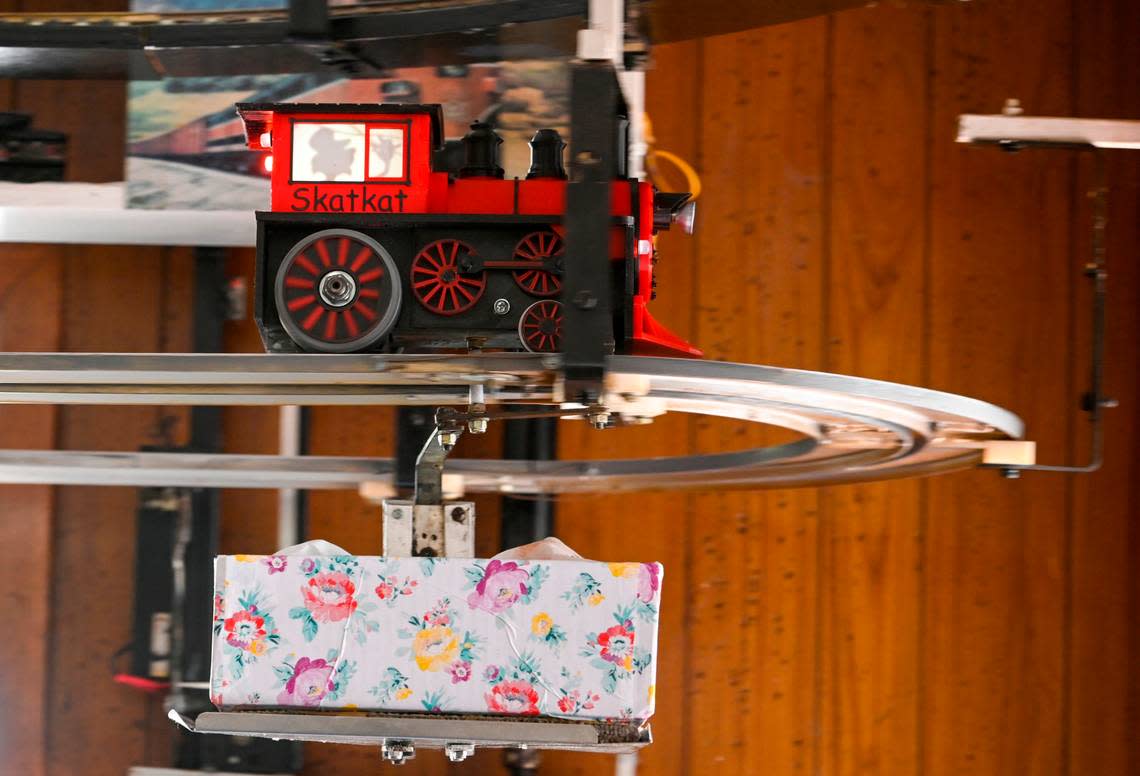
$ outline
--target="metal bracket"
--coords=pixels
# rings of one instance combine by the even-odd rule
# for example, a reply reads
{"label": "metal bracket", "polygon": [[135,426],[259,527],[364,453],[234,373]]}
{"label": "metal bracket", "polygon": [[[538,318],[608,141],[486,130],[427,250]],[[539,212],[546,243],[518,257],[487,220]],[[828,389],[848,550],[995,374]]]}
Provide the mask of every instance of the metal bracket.
{"label": "metal bracket", "polygon": [[572,149],[566,213],[566,270],[563,295],[565,321],[563,362],[566,399],[594,405],[601,400],[606,357],[614,348],[614,328],[612,315],[610,246],[612,185],[614,180],[625,175],[627,109],[622,98],[612,61],[575,61],[571,75],[571,127]]}
{"label": "metal bracket", "polygon": [[383,537],[383,552],[384,556],[455,557],[474,557],[474,504],[470,502],[444,502],[443,467],[447,457],[464,431],[463,423],[455,419],[453,411],[439,410],[436,415],[435,424],[416,460],[413,500],[386,499],[382,503],[384,528]]}
{"label": "metal bracket", "polygon": [[[383,545],[382,554],[386,557],[408,557],[428,554],[414,551],[415,547],[425,548],[438,546],[438,555],[454,558],[474,558],[475,516],[475,506],[473,502],[463,501],[452,501],[437,505],[416,505],[410,500],[387,499],[382,502],[383,522]],[[415,540],[417,532],[420,536],[418,545]]]}
{"label": "metal bracket", "polygon": [[1108,190],[1104,148],[1140,149],[1140,122],[1133,122],[1023,117],[1019,100],[1011,99],[1006,102],[1002,115],[989,116],[964,115],[959,118],[958,142],[996,146],[1011,152],[1027,148],[1050,148],[1094,152],[1094,184],[1089,194],[1092,204],[1091,258],[1082,269],[1092,288],[1092,339],[1089,373],[1089,388],[1080,399],[1080,409],[1087,414],[1091,428],[1088,462],[1082,465],[1046,465],[1011,461],[983,462],[982,467],[998,469],[1005,478],[1017,479],[1022,471],[1089,473],[1097,471],[1103,463],[1103,410],[1118,406],[1118,402],[1102,393],[1105,355],[1107,278],[1106,245],[1108,210]]}

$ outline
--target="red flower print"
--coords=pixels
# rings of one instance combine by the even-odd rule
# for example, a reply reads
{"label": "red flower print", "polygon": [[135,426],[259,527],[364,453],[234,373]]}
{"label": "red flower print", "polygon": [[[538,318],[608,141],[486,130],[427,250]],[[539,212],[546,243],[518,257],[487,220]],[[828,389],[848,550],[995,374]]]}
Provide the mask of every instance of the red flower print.
{"label": "red flower print", "polygon": [[394,592],[394,588],[392,584],[388,582],[383,582],[375,588],[376,595],[382,600],[392,597]]}
{"label": "red flower print", "polygon": [[257,616],[245,610],[240,610],[224,621],[224,629],[227,633],[226,640],[230,645],[240,649],[249,650],[267,635],[264,627],[265,621],[263,617]]}
{"label": "red flower print", "polygon": [[601,649],[600,655],[602,659],[630,670],[632,666],[632,659],[635,637],[631,624],[628,622],[611,627],[598,635],[597,642]]}
{"label": "red flower print", "polygon": [[563,695],[558,702],[558,709],[564,713],[569,714],[574,712],[576,708],[576,703],[573,697],[569,695]]}
{"label": "red flower print", "polygon": [[354,597],[355,587],[349,576],[342,572],[327,572],[315,575],[302,590],[305,606],[311,613],[314,619],[319,622],[335,622],[346,620],[358,606]]}
{"label": "red flower print", "polygon": [[538,707],[539,695],[531,684],[523,680],[503,681],[492,688],[491,692],[484,694],[489,710],[498,713],[524,715],[536,715],[540,713]]}

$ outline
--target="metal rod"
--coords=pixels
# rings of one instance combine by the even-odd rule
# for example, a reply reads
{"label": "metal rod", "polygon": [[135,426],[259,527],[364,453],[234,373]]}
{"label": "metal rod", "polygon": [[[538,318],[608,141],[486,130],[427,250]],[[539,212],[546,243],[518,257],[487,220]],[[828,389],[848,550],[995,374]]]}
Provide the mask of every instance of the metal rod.
{"label": "metal rod", "polygon": [[1087,146],[1081,150],[1092,150],[1094,163],[1094,184],[1091,192],[1092,210],[1091,260],[1084,266],[1084,274],[1090,281],[1092,288],[1092,303],[1091,307],[1092,337],[1089,372],[1089,388],[1082,396],[1080,405],[1090,421],[1090,443],[1087,463],[1080,465],[1027,464],[1023,465],[993,465],[988,468],[999,468],[1005,477],[1015,479],[1024,471],[1064,473],[1091,473],[1100,469],[1103,463],[1103,410],[1117,406],[1117,402],[1103,395],[1103,378],[1106,344],[1107,264],[1108,187],[1106,166],[1103,151]]}

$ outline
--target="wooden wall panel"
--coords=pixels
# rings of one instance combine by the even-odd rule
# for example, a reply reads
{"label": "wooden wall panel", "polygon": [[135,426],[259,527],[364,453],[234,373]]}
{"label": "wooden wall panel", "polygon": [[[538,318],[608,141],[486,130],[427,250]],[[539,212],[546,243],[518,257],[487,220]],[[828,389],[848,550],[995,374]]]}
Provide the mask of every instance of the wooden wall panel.
{"label": "wooden wall panel", "polygon": [[[877,13],[836,14],[830,56],[830,169],[827,302],[827,370],[918,385],[925,383],[925,164],[928,137],[926,87],[926,17],[922,11],[884,8]],[[820,643],[822,772],[832,774],[913,774],[918,751],[921,553],[924,489],[920,480],[830,488],[823,492]]]}
{"label": "wooden wall panel", "polygon": [[[113,654],[130,639],[137,493],[135,489],[107,487],[59,487],[55,520],[52,619],[44,636],[52,655],[48,756],[50,773],[88,773],[96,763],[100,773],[124,773],[129,766],[146,762],[161,764],[169,759],[164,747],[170,731],[152,728],[161,706],[155,699],[112,682]],[[168,328],[161,305],[168,293],[185,287],[186,278],[168,275],[167,252],[160,249],[106,246],[62,248],[63,293],[60,303],[63,350],[149,352],[161,350],[165,342],[184,348],[186,335]],[[60,409],[60,448],[128,450],[163,441],[162,429],[178,429],[181,410],[170,411],[160,407],[68,407]],[[176,262],[185,268],[183,256]]]}
{"label": "wooden wall panel", "polygon": [[[51,618],[54,492],[49,486],[0,485],[0,545],[19,555],[19,572],[0,576],[0,621],[19,625],[19,631],[38,636],[48,632]],[[10,668],[0,672],[0,708],[21,710],[0,715],[0,758],[5,770],[36,776],[46,774],[46,708],[51,652],[45,639],[24,637],[0,639],[0,664]],[[61,295],[59,251],[51,246],[27,245],[5,250],[0,281],[0,350],[58,350],[60,336],[59,309]],[[51,407],[0,406],[0,445],[6,448],[49,449],[55,446],[58,411]]]}
{"label": "wooden wall panel", "polygon": [[[1140,242],[1140,153],[1112,151],[1104,156],[1109,176],[1108,255],[1110,278],[1106,382],[1106,394],[1121,400],[1121,407],[1105,412],[1105,465],[1099,473],[1074,479],[1075,502],[1070,514],[1069,598],[1070,602],[1067,722],[1067,766],[1070,773],[1134,773],[1140,766],[1140,738],[1137,734],[1137,711],[1140,707],[1140,675],[1135,668],[1140,639],[1137,613],[1140,548],[1137,515],[1140,499],[1136,463],[1140,420],[1136,399],[1140,391],[1140,264],[1136,259]],[[1076,113],[1081,116],[1140,119],[1140,79],[1136,78],[1136,44],[1140,37],[1140,5],[1127,0],[1080,5],[1075,20],[1076,49],[1075,70]],[[1095,185],[1091,158],[1082,158],[1072,195],[1078,203],[1070,269],[1076,287],[1075,312],[1078,336],[1074,349],[1074,390],[1086,390],[1090,333],[1087,319],[1089,294],[1074,272],[1089,255],[1090,202],[1085,194]],[[1085,461],[1089,442],[1087,424],[1079,420],[1072,457]]]}
{"label": "wooden wall panel", "polygon": [[[1065,456],[1072,395],[1068,349],[1072,260],[1068,253],[1072,213],[1070,162],[1061,155],[1007,154],[950,144],[958,113],[998,111],[1006,97],[1019,96],[1028,111],[1040,115],[1063,115],[1071,109],[1069,4],[1054,2],[1007,2],[938,9],[935,16],[931,191],[930,387],[973,395],[1017,410],[1045,459]],[[1020,481],[1002,480],[994,472],[977,472],[930,480],[930,517],[924,565],[928,575],[924,605],[924,766],[927,776],[970,773],[1057,774],[1062,769],[1065,637],[1065,509],[1071,480],[1059,475],[1033,475]]]}
{"label": "wooden wall panel", "polygon": [[[698,240],[698,316],[694,334],[709,358],[807,368],[823,366],[825,156],[824,135],[827,20],[818,20],[705,41],[702,62],[701,171],[705,184]],[[688,660],[688,747],[684,768],[691,773],[789,773],[817,768],[816,655],[818,624],[819,494],[813,488],[777,492],[699,495],[693,499],[694,522],[689,537],[690,594],[686,601],[690,642]],[[728,426],[695,419],[695,443],[701,450],[732,448],[772,440],[762,431]]]}

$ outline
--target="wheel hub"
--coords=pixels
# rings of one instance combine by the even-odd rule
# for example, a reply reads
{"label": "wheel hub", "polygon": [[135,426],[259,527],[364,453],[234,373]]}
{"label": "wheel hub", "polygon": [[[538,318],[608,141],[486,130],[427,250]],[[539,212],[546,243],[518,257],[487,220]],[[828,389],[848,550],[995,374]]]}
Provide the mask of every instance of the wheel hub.
{"label": "wheel hub", "polygon": [[319,294],[323,302],[331,307],[340,308],[347,306],[353,299],[356,293],[356,282],[352,275],[342,270],[334,270],[323,276],[319,284]]}

